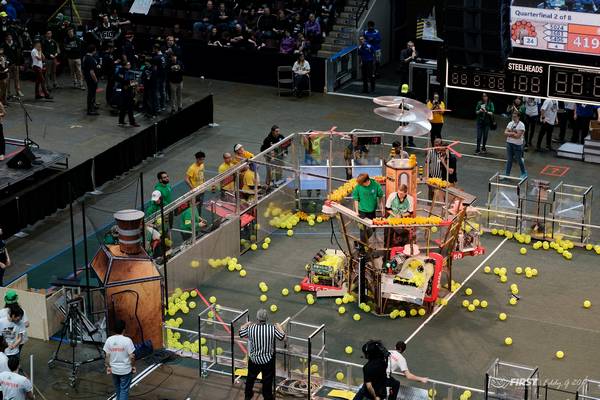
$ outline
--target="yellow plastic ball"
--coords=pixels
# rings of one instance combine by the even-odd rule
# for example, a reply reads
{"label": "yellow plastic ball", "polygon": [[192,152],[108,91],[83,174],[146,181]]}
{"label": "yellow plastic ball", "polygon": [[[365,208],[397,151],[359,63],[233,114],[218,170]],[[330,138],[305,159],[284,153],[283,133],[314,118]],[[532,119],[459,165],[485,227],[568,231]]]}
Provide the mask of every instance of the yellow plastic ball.
{"label": "yellow plastic ball", "polygon": [[307,302],[309,305],[313,305],[315,302],[314,298],[310,297],[311,298],[307,298]]}
{"label": "yellow plastic ball", "polygon": [[528,278],[532,278],[533,276],[533,274],[531,270],[527,270],[529,271],[525,271],[525,276]]}
{"label": "yellow plastic ball", "polygon": [[277,305],[273,304],[270,307],[270,311],[274,313],[278,310],[278,309]]}
{"label": "yellow plastic ball", "polygon": [[443,307],[444,306],[448,304],[448,300],[446,298],[442,298],[441,300],[440,298],[440,303]]}
{"label": "yellow plastic ball", "polygon": [[438,230],[439,229],[435,226],[433,226],[432,228],[431,226],[431,231],[432,233],[436,233]]}
{"label": "yellow plastic ball", "polygon": [[343,381],[345,377],[344,373],[340,372],[337,372],[336,375],[335,374],[337,380],[341,382],[342,381]]}
{"label": "yellow plastic ball", "polygon": [[263,250],[267,250],[269,248],[269,244],[265,242],[266,243],[263,243],[261,247],[262,247]]}
{"label": "yellow plastic ball", "polygon": [[480,300],[476,299],[475,298],[472,302],[472,304],[476,307],[480,306]]}
{"label": "yellow plastic ball", "polygon": [[213,311],[209,311],[207,314],[208,319],[213,319],[215,314],[214,313]]}
{"label": "yellow plastic ball", "polygon": [[462,301],[462,306],[466,308],[467,307],[471,304],[470,303],[469,301],[465,299],[465,300]]}
{"label": "yellow plastic ball", "polygon": [[287,232],[287,236],[291,237],[292,235],[293,237],[294,231],[292,229],[288,229]]}
{"label": "yellow plastic ball", "polygon": [[588,308],[590,308],[592,304],[590,300],[585,300],[583,303],[583,307],[587,309]]}
{"label": "yellow plastic ball", "polygon": [[483,308],[487,308],[488,306],[488,302],[486,300],[482,300],[480,303],[480,307]]}
{"label": "yellow plastic ball", "polygon": [[179,318],[175,318],[177,319],[175,320],[178,325],[181,325],[183,323],[183,319],[181,317],[177,317]]}
{"label": "yellow plastic ball", "polygon": [[473,290],[471,288],[467,288],[466,290],[465,288],[465,293],[468,297],[469,296],[473,294]]}
{"label": "yellow plastic ball", "polygon": [[413,317],[417,315],[417,310],[413,308],[414,309],[411,309],[409,313],[411,317],[412,315]]}
{"label": "yellow plastic ball", "polygon": [[559,351],[555,352],[557,353],[555,354],[557,359],[561,359],[564,358],[565,355],[564,352],[559,350]]}
{"label": "yellow plastic ball", "polygon": [[336,298],[335,301],[336,305],[338,305],[338,306],[342,304],[342,298]]}
{"label": "yellow plastic ball", "polygon": [[214,296],[210,296],[209,301],[211,304],[215,304],[217,302],[217,298]]}
{"label": "yellow plastic ball", "polygon": [[467,308],[468,310],[468,311],[472,312],[475,311],[476,308],[475,305],[471,304],[469,304]]}
{"label": "yellow plastic ball", "polygon": [[257,244],[254,243],[250,246],[251,250],[256,251],[258,248]]}
{"label": "yellow plastic ball", "polygon": [[509,301],[510,304],[512,305],[516,305],[518,302],[517,298],[513,297],[511,297]]}
{"label": "yellow plastic ball", "polygon": [[313,226],[315,225],[315,221],[311,219],[309,219],[308,222],[309,226]]}
{"label": "yellow plastic ball", "polygon": [[534,277],[538,275],[538,270],[534,268],[531,271],[532,276],[534,276]]}
{"label": "yellow plastic ball", "polygon": [[267,236],[264,240],[264,243],[270,244],[271,243],[271,239],[268,237]]}
{"label": "yellow plastic ball", "polygon": [[356,321],[360,321],[361,317],[360,314],[357,313],[353,315],[353,320]]}
{"label": "yellow plastic ball", "polygon": [[200,262],[196,260],[192,260],[190,264],[191,267],[194,268],[198,268],[200,266]]}
{"label": "yellow plastic ball", "polygon": [[522,274],[523,272],[523,271],[522,267],[516,267],[515,269],[515,273],[518,274]]}
{"label": "yellow plastic ball", "polygon": [[511,337],[506,337],[504,341],[505,345],[509,346],[512,345],[513,341]]}
{"label": "yellow plastic ball", "polygon": [[426,315],[426,310],[424,308],[420,308],[418,311],[418,313],[421,317],[422,316]]}
{"label": "yellow plastic ball", "polygon": [[346,311],[345,307],[344,306],[340,306],[338,309],[338,313],[341,315],[345,313]]}
{"label": "yellow plastic ball", "polygon": [[283,288],[281,292],[283,296],[288,296],[289,294],[289,289],[285,288]]}
{"label": "yellow plastic ball", "polygon": [[239,271],[240,278],[241,277],[245,277],[247,275],[247,271],[243,269]]}
{"label": "yellow plastic ball", "polygon": [[196,307],[196,303],[194,301],[190,301],[188,304],[189,309],[194,309]]}
{"label": "yellow plastic ball", "polygon": [[494,266],[493,271],[495,275],[499,275],[501,270],[500,269],[499,267],[495,267]]}
{"label": "yellow plastic ball", "polygon": [[263,294],[264,295],[262,295],[259,297],[260,301],[264,303],[265,302],[269,299],[268,298],[267,296]]}
{"label": "yellow plastic ball", "polygon": [[301,290],[301,286],[299,285],[295,285],[294,288],[294,292],[299,293]]}
{"label": "yellow plastic ball", "polygon": [[196,290],[192,290],[191,292],[190,290],[190,297],[194,298],[197,297],[198,293],[197,294]]}
{"label": "yellow plastic ball", "polygon": [[353,348],[350,346],[346,346],[345,349],[345,353],[349,355],[353,353]]}
{"label": "yellow plastic ball", "polygon": [[398,314],[398,316],[402,318],[406,317],[407,314],[405,310],[400,310]]}
{"label": "yellow plastic ball", "polygon": [[508,279],[507,276],[503,275],[501,276],[500,277],[500,282],[502,283],[506,283]]}
{"label": "yellow plastic ball", "polygon": [[484,268],[484,272],[487,274],[489,274],[491,271],[491,267],[489,266],[485,266]]}
{"label": "yellow plastic ball", "polygon": [[505,313],[500,313],[498,317],[500,319],[498,320],[505,321],[507,318],[507,314]]}
{"label": "yellow plastic ball", "polygon": [[527,249],[525,247],[521,247],[523,248],[520,248],[520,254],[522,255],[526,255],[527,253]]}

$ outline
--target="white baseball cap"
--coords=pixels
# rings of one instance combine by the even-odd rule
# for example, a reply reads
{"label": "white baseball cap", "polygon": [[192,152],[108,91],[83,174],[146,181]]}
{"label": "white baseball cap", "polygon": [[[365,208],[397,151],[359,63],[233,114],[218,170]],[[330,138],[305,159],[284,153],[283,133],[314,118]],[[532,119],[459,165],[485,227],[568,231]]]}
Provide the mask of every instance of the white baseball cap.
{"label": "white baseball cap", "polygon": [[235,145],[233,149],[234,149],[234,152],[236,152],[240,149],[243,148],[243,145],[238,143],[238,144]]}
{"label": "white baseball cap", "polygon": [[155,190],[152,192],[151,199],[153,201],[158,201],[161,197],[161,192],[159,190]]}

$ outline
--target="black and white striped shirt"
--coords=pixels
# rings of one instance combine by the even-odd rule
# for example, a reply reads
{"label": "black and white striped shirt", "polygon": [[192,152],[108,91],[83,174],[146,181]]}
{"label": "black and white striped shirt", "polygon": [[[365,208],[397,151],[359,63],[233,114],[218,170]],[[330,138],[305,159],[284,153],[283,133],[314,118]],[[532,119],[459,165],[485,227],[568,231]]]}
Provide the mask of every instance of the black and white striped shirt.
{"label": "black and white striped shirt", "polygon": [[285,334],[277,329],[273,324],[263,323],[257,323],[241,329],[239,335],[242,338],[248,338],[248,348],[250,360],[256,364],[267,364],[272,358],[275,351],[274,345],[276,337],[279,340],[284,340]]}
{"label": "black and white striped shirt", "polygon": [[443,166],[441,164],[440,157],[435,149],[430,149],[427,154],[428,170],[429,177],[447,179],[443,176],[443,172],[442,170]]}

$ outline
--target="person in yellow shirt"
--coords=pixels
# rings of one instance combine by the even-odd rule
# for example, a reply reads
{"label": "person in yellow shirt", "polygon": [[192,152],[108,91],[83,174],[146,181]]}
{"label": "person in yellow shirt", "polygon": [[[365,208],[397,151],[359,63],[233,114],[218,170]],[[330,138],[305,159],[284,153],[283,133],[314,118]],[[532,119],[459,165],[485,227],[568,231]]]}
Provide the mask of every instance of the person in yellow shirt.
{"label": "person in yellow shirt", "polygon": [[[220,187],[221,195],[221,199],[225,200],[227,196],[227,192],[233,192],[235,183],[235,177],[233,174],[225,178],[221,183],[221,189]],[[227,152],[223,154],[223,163],[220,164],[218,168],[218,173],[221,174],[225,172],[229,169],[235,165],[231,153]]]}
{"label": "person in yellow shirt", "polygon": [[258,183],[258,176],[255,170],[256,166],[253,164],[252,165],[244,167],[242,171],[242,183],[241,196],[244,201],[250,202],[255,199],[256,190]]}
{"label": "person in yellow shirt", "polygon": [[[204,183],[205,179],[204,170],[205,172],[205,152],[200,151],[195,154],[195,162],[190,165],[187,170],[185,178],[185,181],[188,186],[190,190],[194,189]],[[204,196],[204,193],[199,193],[196,198],[196,204],[198,211],[198,215],[201,216]]]}
{"label": "person in yellow shirt", "polygon": [[428,108],[433,111],[433,115],[431,121],[432,127],[430,133],[431,142],[432,146],[436,137],[442,139],[441,131],[443,127],[444,121],[444,112],[446,109],[445,103],[441,101],[437,92],[434,92],[433,96],[433,100],[428,100],[427,105]]}
{"label": "person in yellow shirt", "polygon": [[234,147],[234,157],[233,161],[235,165],[242,161],[254,157],[254,154],[244,149],[243,145],[242,145],[238,143]]}

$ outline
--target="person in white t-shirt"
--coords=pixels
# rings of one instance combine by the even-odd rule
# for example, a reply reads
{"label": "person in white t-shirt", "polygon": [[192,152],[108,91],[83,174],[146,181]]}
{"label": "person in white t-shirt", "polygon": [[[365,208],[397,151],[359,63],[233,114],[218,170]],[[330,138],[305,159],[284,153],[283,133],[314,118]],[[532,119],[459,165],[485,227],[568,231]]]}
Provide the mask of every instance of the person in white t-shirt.
{"label": "person in white t-shirt", "polygon": [[[18,300],[18,295],[15,290],[10,289],[6,291],[4,298],[5,304],[5,308],[0,309],[0,319],[9,317],[9,309],[11,308],[20,307]],[[23,346],[28,340],[28,334],[27,329],[29,328],[30,324],[27,314],[23,309],[23,316],[21,322],[25,327],[26,329],[23,335],[23,340],[20,346],[20,351]]]}
{"label": "person in white t-shirt", "polygon": [[8,361],[8,365],[9,371],[4,371],[0,372],[0,388],[4,399],[17,400],[29,400],[34,399],[33,392],[33,386],[30,380],[18,373],[19,365],[19,358],[10,358]]}
{"label": "person in white t-shirt", "polygon": [[523,149],[525,126],[520,120],[520,116],[518,112],[513,112],[512,119],[508,124],[504,132],[506,139],[507,162],[506,163],[505,175],[510,176],[513,160],[516,159],[519,165],[521,173],[521,178],[527,177],[527,173],[525,168],[523,154]]}
{"label": "person in white t-shirt", "polygon": [[131,339],[123,335],[125,328],[125,322],[121,320],[115,321],[114,331],[116,334],[107,338],[103,349],[105,353],[105,364],[107,374],[112,374],[113,382],[115,387],[117,400],[128,400],[129,396],[129,392],[132,376],[136,371],[135,364],[134,345]]}
{"label": "person in white t-shirt", "polygon": [[31,49],[32,68],[35,74],[35,99],[52,99],[47,89],[43,70],[45,58],[43,54],[41,42],[40,41],[36,41],[32,50]]}
{"label": "person in white t-shirt", "polygon": [[388,376],[387,387],[396,388],[396,394],[393,390],[388,397],[388,400],[395,400],[397,397],[397,389],[399,386],[399,382],[391,375],[395,372],[401,372],[408,380],[426,383],[428,382],[428,378],[419,376],[412,374],[408,368],[406,358],[402,355],[406,349],[406,343],[403,341],[398,341],[395,346],[395,350],[389,350],[387,373]]}
{"label": "person in white t-shirt", "polygon": [[8,366],[8,358],[4,352],[8,346],[3,336],[0,336],[0,373],[3,372],[10,372],[10,370]]}
{"label": "person in white t-shirt", "polygon": [[538,136],[537,142],[536,151],[542,151],[541,146],[542,141],[545,135],[546,137],[546,150],[551,151],[551,143],[554,126],[558,124],[557,111],[558,113],[558,103],[556,100],[546,99],[543,103],[540,110],[541,114],[540,119],[541,123],[541,127]]}
{"label": "person in white t-shirt", "polygon": [[18,306],[12,306],[9,310],[9,317],[0,319],[0,333],[5,339],[8,346],[4,352],[9,358],[19,358],[20,346],[23,341],[23,337],[26,329],[23,323],[22,324],[23,310]]}

